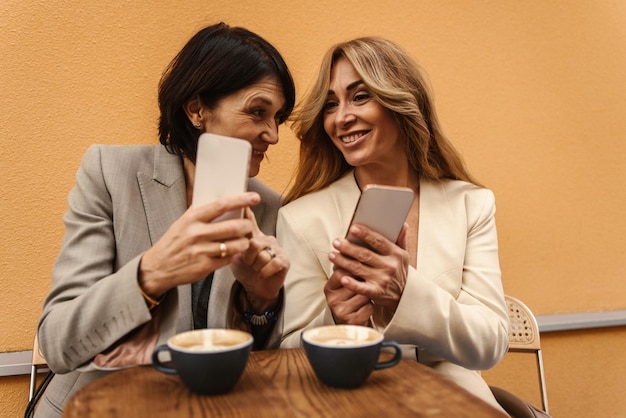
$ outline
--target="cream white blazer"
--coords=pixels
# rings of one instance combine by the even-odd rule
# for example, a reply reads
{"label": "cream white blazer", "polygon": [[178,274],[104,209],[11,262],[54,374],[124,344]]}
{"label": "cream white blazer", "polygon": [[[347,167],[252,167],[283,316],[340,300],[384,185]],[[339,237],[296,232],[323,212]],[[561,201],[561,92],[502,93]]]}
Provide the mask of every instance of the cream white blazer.
{"label": "cream white blazer", "polygon": [[[476,370],[489,369],[507,353],[509,324],[501,280],[495,219],[495,201],[492,191],[461,181],[447,181],[439,182],[421,181],[420,188],[417,267],[410,267],[405,288],[396,312],[389,324],[382,330],[386,337],[403,345],[405,357],[427,364],[468,389],[480,386],[474,392],[493,404],[495,400]],[[281,208],[278,215],[277,238],[291,260],[291,266],[285,284],[285,305],[282,347],[300,346],[300,334],[305,328],[334,323],[322,290],[333,269],[328,257],[332,240],[345,235],[360,193],[352,171],[327,188],[302,197]]]}

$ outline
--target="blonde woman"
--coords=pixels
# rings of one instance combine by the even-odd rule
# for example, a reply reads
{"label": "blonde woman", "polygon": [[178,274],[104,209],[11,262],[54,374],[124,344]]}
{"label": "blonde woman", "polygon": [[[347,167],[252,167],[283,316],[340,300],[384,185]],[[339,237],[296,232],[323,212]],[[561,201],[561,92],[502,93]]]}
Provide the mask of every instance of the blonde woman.
{"label": "blonde woman", "polygon": [[[478,370],[494,367],[507,352],[509,327],[499,267],[494,195],[474,180],[465,168],[461,157],[443,133],[435,112],[426,79],[419,67],[403,49],[384,38],[366,37],[335,45],[324,56],[317,82],[298,110],[294,129],[300,141],[300,163],[292,186],[279,213],[276,236],[292,263],[285,282],[285,308],[282,347],[299,347],[301,331],[309,327],[325,324],[357,324],[373,326],[383,331],[386,337],[403,344],[405,357],[424,363],[496,407],[500,408]],[[359,246],[344,239],[361,190],[369,184],[410,187],[416,196],[398,241],[392,242],[363,226],[352,227],[350,232],[371,247]]]}

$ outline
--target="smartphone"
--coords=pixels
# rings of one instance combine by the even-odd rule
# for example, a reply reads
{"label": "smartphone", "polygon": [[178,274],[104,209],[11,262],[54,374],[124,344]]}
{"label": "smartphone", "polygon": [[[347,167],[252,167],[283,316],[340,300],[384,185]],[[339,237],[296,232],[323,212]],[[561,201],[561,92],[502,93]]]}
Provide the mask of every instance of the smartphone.
{"label": "smartphone", "polygon": [[[363,190],[358,202],[350,224],[361,224],[381,234],[394,243],[396,242],[409,211],[413,201],[414,193],[411,188],[379,185],[368,185]],[[368,245],[349,234],[349,228],[346,238],[352,242],[366,246]]]}
{"label": "smartphone", "polygon": [[[193,206],[199,206],[223,197],[241,193],[247,191],[247,185],[251,152],[251,144],[246,140],[208,133],[202,133],[199,138],[198,142],[192,203]],[[243,209],[238,209],[224,214],[214,219],[213,222],[243,217]]]}

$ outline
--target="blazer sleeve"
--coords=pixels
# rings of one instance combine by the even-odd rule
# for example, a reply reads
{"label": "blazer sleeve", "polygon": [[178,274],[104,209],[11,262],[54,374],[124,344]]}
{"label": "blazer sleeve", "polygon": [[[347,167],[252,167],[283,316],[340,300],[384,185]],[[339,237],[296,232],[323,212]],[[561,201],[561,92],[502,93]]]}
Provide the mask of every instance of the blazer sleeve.
{"label": "blazer sleeve", "polygon": [[[330,267],[330,263],[326,261],[328,252],[315,251],[310,241],[318,234],[325,234],[326,228],[322,227],[313,227],[304,224],[312,219],[306,216],[298,216],[298,210],[291,211],[292,207],[284,207],[278,212],[277,231],[277,239],[292,262],[285,282],[285,294],[281,348],[292,348],[301,346],[300,335],[307,328],[334,323],[332,315],[327,306],[323,289],[328,277],[326,272]],[[330,243],[330,239],[322,237],[322,241]]]}
{"label": "blazer sleeve", "polygon": [[51,370],[57,373],[64,373],[74,370],[88,362],[135,328],[151,320],[151,315],[137,287],[137,272],[141,253],[115,272],[116,245],[113,224],[113,209],[111,197],[104,178],[99,148],[94,146],[87,150],[76,176],[76,184],[68,196],[69,207],[64,216],[65,233],[61,249],[53,269],[51,290],[44,302],[43,310],[38,329],[38,335],[41,348]]}
{"label": "blazer sleeve", "polygon": [[[417,359],[435,361],[444,359],[470,369],[487,369],[493,366],[505,355],[508,348],[508,317],[505,304],[498,258],[498,250],[495,220],[495,200],[492,192],[486,189],[476,189],[464,197],[467,220],[467,232],[464,257],[460,257],[462,264],[452,266],[437,277],[424,277],[411,267],[399,305],[392,319],[384,331],[386,337],[402,344],[411,344],[417,346]],[[428,263],[430,260],[418,260],[418,262]]]}

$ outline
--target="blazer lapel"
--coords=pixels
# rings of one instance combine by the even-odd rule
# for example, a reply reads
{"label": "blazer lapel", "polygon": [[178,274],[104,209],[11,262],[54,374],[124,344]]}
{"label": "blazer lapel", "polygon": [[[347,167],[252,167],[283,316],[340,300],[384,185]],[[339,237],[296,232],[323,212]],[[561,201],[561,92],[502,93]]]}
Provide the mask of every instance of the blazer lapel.
{"label": "blazer lapel", "polygon": [[186,210],[186,187],[184,177],[182,161],[180,157],[168,153],[163,146],[154,147],[153,163],[149,170],[138,171],[137,178],[140,188],[150,235],[151,242],[153,246],[167,230]]}
{"label": "blazer lapel", "polygon": [[[346,234],[348,229],[361,192],[354,178],[353,170],[351,170],[331,186],[333,189],[331,206],[327,209],[334,211],[334,216],[326,216],[323,222],[329,222],[320,231],[341,231],[342,237]],[[320,239],[314,247],[315,252],[321,265],[325,267],[327,277],[331,277],[333,270],[333,266],[328,259],[328,253],[333,249],[332,242],[328,242],[328,238],[326,234],[322,232]]]}
{"label": "blazer lapel", "polygon": [[335,209],[337,213],[337,217],[340,227],[338,230],[342,231],[344,235],[346,234],[361,193],[354,177],[353,171],[351,171],[347,174],[336,183],[336,188],[334,196]]}
{"label": "blazer lapel", "polygon": [[438,274],[454,265],[446,266],[447,260],[453,261],[457,258],[447,255],[459,239],[454,234],[456,221],[449,202],[444,183],[422,180],[420,183],[418,245],[416,270],[420,276],[430,279],[435,279]]}
{"label": "blazer lapel", "polygon": [[[184,177],[183,166],[181,157],[171,154],[162,146],[154,147],[152,164],[141,169],[137,173],[137,179],[140,189],[152,246],[159,240],[172,224],[180,218],[187,209],[186,194],[186,185]],[[178,319],[177,332],[192,328],[191,308],[191,285],[178,286]]]}

